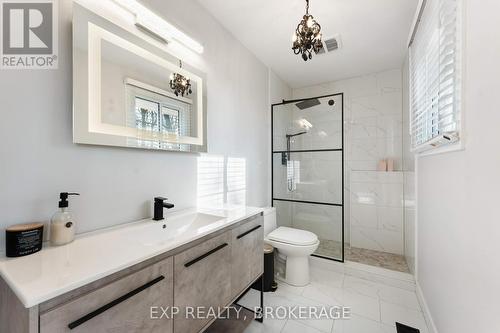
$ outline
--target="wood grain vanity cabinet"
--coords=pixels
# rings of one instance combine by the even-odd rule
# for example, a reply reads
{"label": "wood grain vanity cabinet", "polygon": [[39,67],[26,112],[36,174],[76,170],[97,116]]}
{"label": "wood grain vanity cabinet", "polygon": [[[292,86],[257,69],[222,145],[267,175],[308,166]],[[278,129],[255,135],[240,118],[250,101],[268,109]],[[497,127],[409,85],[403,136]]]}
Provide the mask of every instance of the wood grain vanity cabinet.
{"label": "wood grain vanity cabinet", "polygon": [[[263,216],[258,214],[220,230],[121,271],[61,295],[28,309],[25,308],[5,282],[0,277],[0,333],[65,333],[69,332],[112,333],[172,333],[196,333],[205,329],[214,319],[210,317],[203,319],[195,319],[196,311],[186,316],[185,309],[206,309],[210,307],[223,308],[230,305],[254,282],[260,277],[263,271]],[[181,312],[173,318],[164,316],[159,307],[168,308],[173,306],[178,307]],[[151,307],[158,307],[154,316],[158,319],[151,318]]]}
{"label": "wood grain vanity cabinet", "polygon": [[40,314],[40,333],[84,332],[101,333],[121,332],[119,333],[134,332],[168,333],[173,332],[173,320],[168,318],[154,319],[150,318],[151,307],[171,307],[173,296],[173,283],[172,258],[167,258],[162,261],[105,286],[46,312]]}
{"label": "wood grain vanity cabinet", "polygon": [[174,321],[175,333],[187,333],[200,331],[206,324],[210,322],[210,318],[205,318],[193,319],[187,311],[192,308],[205,309],[223,307],[229,304],[231,300],[231,232],[228,231],[203,243],[187,250],[179,254],[174,257],[174,305],[180,309],[179,315],[175,317]]}
{"label": "wood grain vanity cabinet", "polygon": [[262,219],[260,216],[252,219],[248,222],[240,226],[235,228],[231,231],[232,235],[231,276],[231,286],[233,298],[242,292],[263,273],[263,230]]}

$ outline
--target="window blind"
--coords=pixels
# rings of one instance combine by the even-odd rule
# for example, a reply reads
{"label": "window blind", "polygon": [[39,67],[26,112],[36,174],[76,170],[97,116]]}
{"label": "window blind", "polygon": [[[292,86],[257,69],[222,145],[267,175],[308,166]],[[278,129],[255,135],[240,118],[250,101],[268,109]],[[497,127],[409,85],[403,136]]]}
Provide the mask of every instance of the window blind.
{"label": "window blind", "polygon": [[197,183],[198,201],[198,206],[203,207],[216,207],[226,203],[230,205],[246,205],[246,159],[220,156],[207,154],[198,157],[198,179]]}
{"label": "window blind", "polygon": [[427,0],[413,41],[410,47],[410,130],[413,151],[427,147],[432,148],[431,143],[441,136],[458,138],[460,126],[460,92],[461,80],[460,75],[461,61],[460,57],[461,43],[459,5],[459,0]]}

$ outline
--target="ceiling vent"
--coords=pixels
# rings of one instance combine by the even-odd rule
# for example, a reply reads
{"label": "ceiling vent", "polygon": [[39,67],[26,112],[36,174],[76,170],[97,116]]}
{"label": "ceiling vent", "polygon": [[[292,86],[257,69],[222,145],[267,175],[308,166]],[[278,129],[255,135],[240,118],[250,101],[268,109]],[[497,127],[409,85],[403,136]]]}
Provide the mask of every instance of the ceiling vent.
{"label": "ceiling vent", "polygon": [[340,38],[340,35],[335,35],[334,37],[328,38],[323,39],[323,47],[318,53],[318,54],[322,54],[332,52],[341,48],[342,46]]}

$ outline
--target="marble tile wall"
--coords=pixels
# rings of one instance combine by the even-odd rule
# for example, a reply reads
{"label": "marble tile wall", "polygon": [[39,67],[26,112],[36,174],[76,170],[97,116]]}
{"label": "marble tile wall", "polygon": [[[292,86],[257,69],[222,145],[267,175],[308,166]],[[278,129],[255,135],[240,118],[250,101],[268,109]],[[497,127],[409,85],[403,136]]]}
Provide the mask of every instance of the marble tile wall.
{"label": "marble tile wall", "polygon": [[280,201],[275,200],[273,204],[276,208],[278,225],[283,226],[292,227],[310,231],[316,234],[321,239],[339,242],[341,241],[342,229],[341,208],[336,206],[332,206],[316,204],[308,204],[292,202]]}
{"label": "marble tile wall", "polygon": [[346,156],[346,161],[350,170],[376,170],[378,161],[383,158],[394,158],[396,170],[402,170],[403,121],[402,106],[402,71],[398,69],[345,80],[322,84],[317,86],[294,89],[292,98],[301,98],[334,93],[335,92],[344,92],[344,133]]}
{"label": "marble tile wall", "polygon": [[404,174],[399,172],[358,171],[351,171],[351,198],[350,215],[351,231],[350,238],[352,247],[368,249],[402,255],[404,254],[403,235],[403,190]]}
{"label": "marble tile wall", "polygon": [[[395,162],[395,171],[403,171],[403,114],[402,73],[401,68],[378,73],[302,88],[294,89],[292,94],[294,99],[325,95],[340,92],[344,92],[344,145],[345,155],[344,166],[345,228],[346,242],[360,243],[361,236],[359,226],[355,226],[350,215],[352,195],[351,183],[358,187],[362,185],[358,182],[351,182],[351,177],[355,171],[376,171],[379,159],[392,158]],[[379,214],[362,222],[373,228],[363,230],[366,236],[372,232],[374,238],[383,246],[378,246],[377,250],[386,249],[394,253],[402,253],[403,226],[403,213],[400,214],[401,202],[398,207],[380,205]],[[357,203],[356,214],[364,214],[360,211],[374,208],[360,207]],[[379,229],[380,220],[386,218],[388,222],[383,222],[384,227]],[[372,244],[370,248],[377,247]]]}
{"label": "marble tile wall", "polygon": [[274,198],[287,199],[327,203],[342,203],[342,165],[340,152],[333,151],[331,152],[311,152],[291,153],[291,161],[283,166],[282,161],[282,153],[277,153],[273,154],[273,170]]}

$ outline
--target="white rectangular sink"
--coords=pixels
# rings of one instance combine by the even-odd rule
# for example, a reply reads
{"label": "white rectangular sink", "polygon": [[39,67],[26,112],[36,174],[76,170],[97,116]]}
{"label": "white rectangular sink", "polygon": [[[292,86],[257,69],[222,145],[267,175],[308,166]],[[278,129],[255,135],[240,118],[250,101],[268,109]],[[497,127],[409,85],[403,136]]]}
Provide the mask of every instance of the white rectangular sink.
{"label": "white rectangular sink", "polygon": [[145,246],[157,246],[163,243],[169,242],[184,235],[192,235],[201,234],[211,230],[217,228],[218,224],[214,222],[220,221],[223,222],[226,217],[197,212],[181,213],[179,214],[175,214],[159,221],[147,220],[141,222],[131,228],[122,231],[127,234],[125,238],[134,243],[138,243]]}

